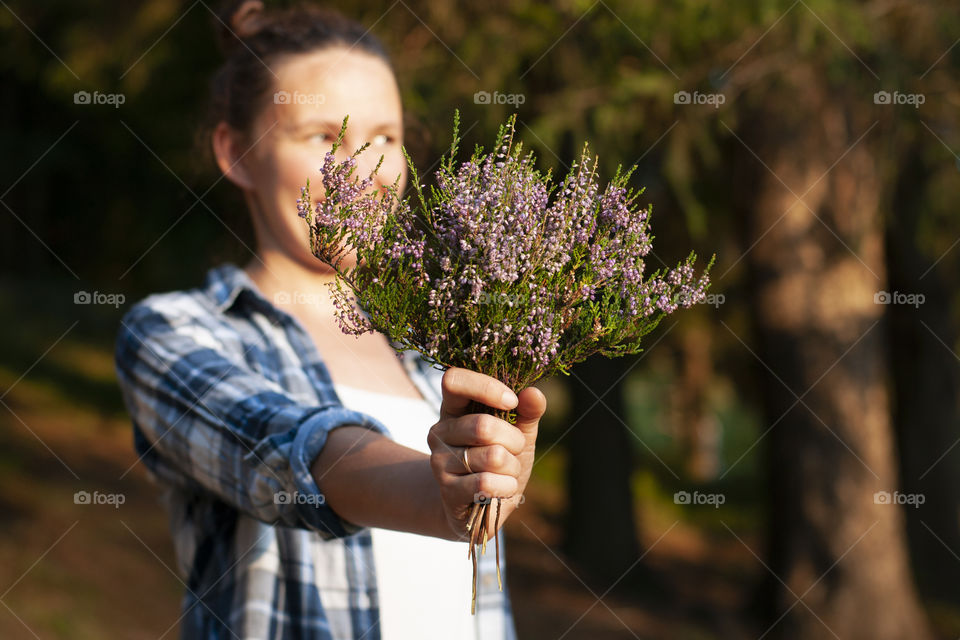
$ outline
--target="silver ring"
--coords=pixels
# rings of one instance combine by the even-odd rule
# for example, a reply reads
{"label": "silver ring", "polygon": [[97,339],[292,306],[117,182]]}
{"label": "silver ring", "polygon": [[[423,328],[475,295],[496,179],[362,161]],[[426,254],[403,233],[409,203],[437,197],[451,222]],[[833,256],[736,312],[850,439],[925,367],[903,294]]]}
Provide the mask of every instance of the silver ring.
{"label": "silver ring", "polygon": [[470,467],[468,460],[468,451],[469,447],[463,447],[463,453],[462,457],[464,465],[468,473],[472,474],[474,473]]}

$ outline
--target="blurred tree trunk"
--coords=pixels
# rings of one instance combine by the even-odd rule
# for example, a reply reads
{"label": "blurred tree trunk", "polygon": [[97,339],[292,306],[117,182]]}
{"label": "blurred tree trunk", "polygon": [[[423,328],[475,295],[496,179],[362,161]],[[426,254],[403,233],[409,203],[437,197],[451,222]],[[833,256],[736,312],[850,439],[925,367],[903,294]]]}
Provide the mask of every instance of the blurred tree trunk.
{"label": "blurred tree trunk", "polygon": [[907,554],[901,508],[875,502],[875,492],[897,489],[897,466],[887,385],[889,374],[882,327],[876,327],[884,307],[874,303],[874,294],[884,286],[884,248],[878,198],[882,190],[870,132],[856,142],[874,124],[869,97],[843,95],[843,89],[825,87],[826,72],[802,64],[786,72],[763,92],[754,112],[743,114],[740,137],[748,148],[738,155],[739,186],[748,229],[750,276],[753,284],[751,311],[759,342],[753,349],[762,364],[765,407],[771,429],[768,435],[771,510],[769,559],[772,637],[795,639],[839,637],[845,640],[920,640],[931,636],[917,600]]}
{"label": "blurred tree trunk", "polygon": [[[564,441],[568,456],[567,479],[568,506],[565,527],[564,552],[581,566],[608,582],[619,579],[640,555],[632,492],[630,483],[634,464],[635,441],[624,425],[624,406],[620,379],[625,371],[625,360],[594,356],[574,368],[569,382],[571,391],[571,419],[577,421]],[[636,567],[630,572],[640,576],[642,569]]]}
{"label": "blurred tree trunk", "polygon": [[901,159],[894,196],[893,211],[887,224],[887,240],[890,290],[905,293],[920,293],[926,298],[920,307],[892,304],[886,309],[890,322],[889,341],[893,367],[895,418],[901,453],[902,490],[907,493],[923,494],[925,501],[918,507],[906,507],[907,529],[921,589],[939,599],[956,605],[960,604],[960,564],[955,557],[960,551],[960,446],[956,446],[960,433],[960,404],[957,391],[960,387],[960,365],[952,351],[958,337],[949,312],[953,296],[936,267],[924,275],[933,262],[917,248],[919,215],[916,208],[928,183],[928,171],[918,150],[914,148]]}
{"label": "blurred tree trunk", "polygon": [[720,469],[722,427],[718,419],[709,411],[707,393],[712,374],[712,366],[710,348],[712,334],[708,327],[697,323],[689,323],[680,334],[677,355],[678,376],[672,395],[673,422],[676,430],[675,436],[680,443],[683,451],[685,475],[697,483],[707,483],[716,479]]}

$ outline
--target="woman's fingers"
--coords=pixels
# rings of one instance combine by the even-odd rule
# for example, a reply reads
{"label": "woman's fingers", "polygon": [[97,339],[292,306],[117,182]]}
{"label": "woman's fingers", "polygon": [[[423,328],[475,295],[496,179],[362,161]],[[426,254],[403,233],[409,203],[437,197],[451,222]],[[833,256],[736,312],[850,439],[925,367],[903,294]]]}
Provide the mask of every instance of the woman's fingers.
{"label": "woman's fingers", "polygon": [[[457,447],[448,452],[437,454],[443,469],[447,474],[462,475],[473,473],[488,472],[516,477],[521,473],[521,462],[502,445],[496,444],[492,445],[473,447]],[[463,455],[466,450],[469,464],[469,470],[465,467]]]}
{"label": "woman's fingers", "polygon": [[487,375],[461,368],[450,368],[444,374],[441,381],[441,388],[443,397],[441,409],[441,418],[452,417],[458,417],[464,414],[470,402],[475,401],[492,408],[509,410],[517,406],[518,398],[511,389],[501,382]]}
{"label": "woman's fingers", "polygon": [[501,445],[511,454],[516,455],[522,452],[526,444],[526,439],[523,432],[512,425],[494,416],[483,414],[471,414],[459,418],[442,420],[429,429],[427,441],[432,451],[444,448],[455,448],[467,446],[476,447],[497,444]]}
{"label": "woman's fingers", "polygon": [[494,497],[510,498],[519,492],[519,483],[516,477],[486,472],[458,476],[449,474],[444,475],[444,489],[453,504],[469,505],[477,500],[478,495],[486,499]]}
{"label": "woman's fingers", "polygon": [[[444,374],[442,419],[430,429],[427,440],[431,450],[431,465],[433,473],[440,485],[444,512],[455,532],[464,539],[463,530],[475,504],[497,498],[506,499],[503,522],[512,512],[511,500],[523,491],[530,474],[539,421],[546,410],[546,397],[537,388],[527,388],[515,396],[501,383],[492,378],[465,369],[450,369]],[[483,413],[463,414],[472,399],[489,407],[516,410],[516,426],[494,416]],[[463,454],[466,447],[469,467],[464,463]]]}
{"label": "woman's fingers", "polygon": [[517,417],[516,422],[516,427],[526,435],[536,435],[539,421],[543,415],[546,409],[546,399],[543,393],[535,387],[528,387],[520,392],[518,400],[519,400],[516,410]]}

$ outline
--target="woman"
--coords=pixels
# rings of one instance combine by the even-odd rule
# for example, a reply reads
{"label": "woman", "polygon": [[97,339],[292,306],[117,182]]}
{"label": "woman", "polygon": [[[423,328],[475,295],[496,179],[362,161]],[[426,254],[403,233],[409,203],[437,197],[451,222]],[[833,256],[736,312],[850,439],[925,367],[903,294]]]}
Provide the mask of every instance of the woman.
{"label": "woman", "polygon": [[[501,525],[517,507],[530,474],[545,397],[533,387],[516,394],[492,378],[458,368],[436,373],[413,353],[399,360],[383,334],[346,337],[339,330],[325,284],[335,276],[309,252],[307,231],[294,209],[300,186],[316,172],[348,113],[344,154],[370,141],[371,151],[360,156],[362,176],[382,154],[385,181],[406,173],[402,155],[402,111],[395,76],[382,46],[363,27],[340,16],[308,7],[272,12],[250,0],[222,14],[227,61],[214,80],[212,145],[219,168],[243,192],[256,232],[257,254],[243,269],[228,263],[210,270],[201,288],[150,296],[133,307],[123,319],[116,350],[118,377],[133,421],[136,451],[165,491],[180,571],[187,586],[181,623],[184,638],[512,638],[514,631],[508,593],[497,590],[494,554],[481,555],[477,616],[469,615],[471,567],[465,550],[466,521],[477,492],[502,497]],[[518,410],[517,425],[464,411],[474,399],[491,407]]]}

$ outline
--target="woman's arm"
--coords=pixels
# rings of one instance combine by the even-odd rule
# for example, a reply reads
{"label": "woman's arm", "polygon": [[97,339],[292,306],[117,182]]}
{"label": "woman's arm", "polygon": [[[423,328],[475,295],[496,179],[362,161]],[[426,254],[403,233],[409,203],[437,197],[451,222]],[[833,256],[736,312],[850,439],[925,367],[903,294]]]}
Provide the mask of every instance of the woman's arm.
{"label": "woman's arm", "polygon": [[311,467],[314,478],[327,503],[343,518],[357,525],[384,528],[452,540],[458,539],[443,517],[439,487],[431,471],[429,455],[407,447],[368,429],[356,425],[334,429],[329,435],[326,444]]}
{"label": "woman's arm", "polygon": [[[504,385],[491,377],[462,369],[449,369],[442,380],[443,402],[440,421],[431,428],[428,438],[432,453],[428,456],[364,428],[347,426],[333,430],[311,469],[315,480],[329,505],[344,518],[359,525],[406,531],[451,540],[464,540],[467,534],[465,527],[471,505],[479,496],[509,498],[522,495],[531,473],[538,423],[546,407],[544,395],[535,388],[526,389],[517,397]],[[517,409],[517,426],[489,415],[464,413],[472,399],[494,408]],[[519,498],[503,501],[500,519],[501,527],[518,505]],[[462,459],[464,447],[468,447],[471,472],[466,471]],[[491,521],[488,527],[491,537],[495,532]]]}

